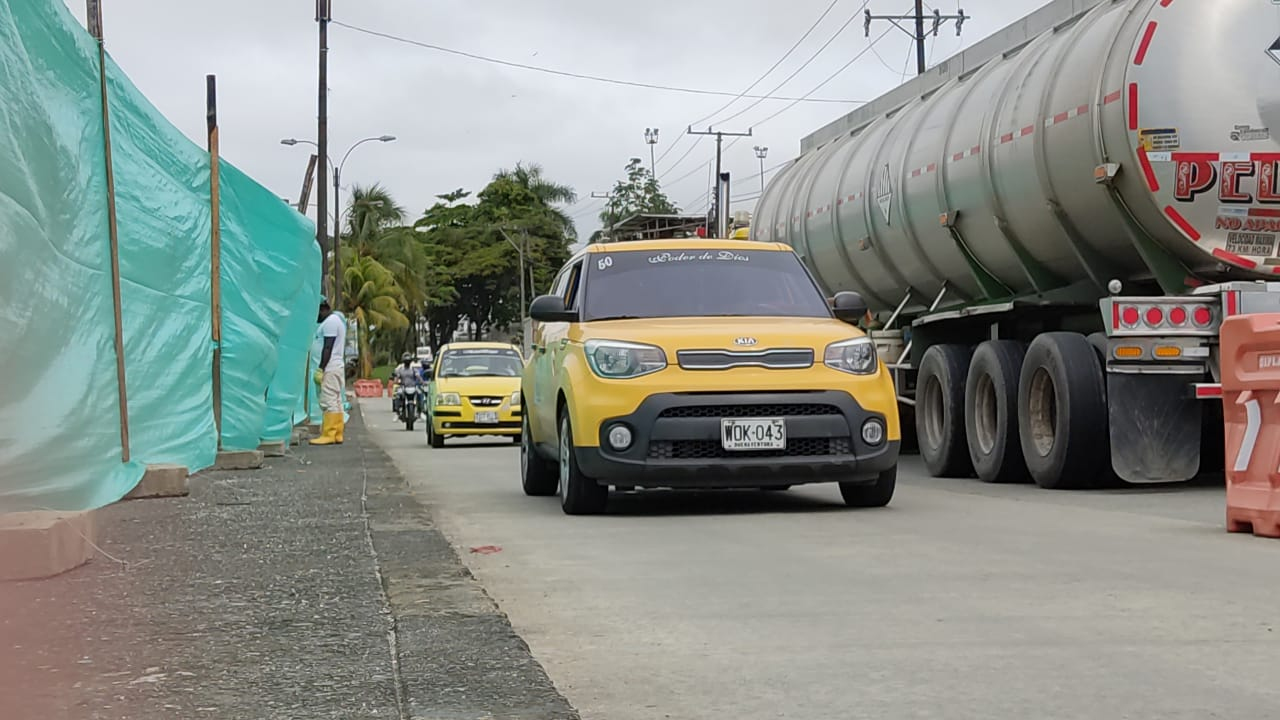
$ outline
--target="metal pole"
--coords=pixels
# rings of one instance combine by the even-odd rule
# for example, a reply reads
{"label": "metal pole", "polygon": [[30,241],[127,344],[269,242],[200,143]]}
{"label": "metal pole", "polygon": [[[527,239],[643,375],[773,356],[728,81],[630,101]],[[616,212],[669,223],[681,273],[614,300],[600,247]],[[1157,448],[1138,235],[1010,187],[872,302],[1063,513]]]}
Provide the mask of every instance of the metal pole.
{"label": "metal pole", "polygon": [[118,227],[117,220],[107,78],[106,73],[106,58],[100,0],[87,0],[87,14],[89,29],[97,43],[104,146],[105,177],[107,204],[108,231],[114,323],[114,347],[116,358],[117,385],[120,426],[121,457],[124,464],[131,460],[125,356],[122,321],[122,298]]}
{"label": "metal pole", "polygon": [[[709,127],[706,132],[694,131],[689,127],[687,133],[691,135],[707,135],[716,137],[716,155],[713,200],[715,209],[711,217],[713,222],[722,215],[721,206],[729,201],[728,197],[722,197],[720,181],[722,173],[722,141],[725,136],[736,137],[752,137],[752,132],[751,128],[745,133],[717,131]],[[728,228],[717,228],[717,235],[722,237]]]}
{"label": "metal pole", "polygon": [[923,0],[915,0],[915,36],[917,47],[917,60],[918,74],[924,74],[926,70],[926,57],[924,23],[924,15]]}
{"label": "metal pole", "polygon": [[220,157],[216,94],[216,76],[207,75],[207,115],[208,149],[210,159],[211,245],[211,318],[213,353],[212,384],[214,421],[218,437],[218,450],[222,447],[221,323],[220,192]]}
{"label": "metal pole", "polygon": [[340,201],[340,184],[341,166],[334,166],[334,207],[333,262],[334,304],[333,309],[341,312],[342,292],[343,294],[341,263],[340,257],[342,212]]}
{"label": "metal pole", "polygon": [[655,151],[656,143],[650,143],[651,163],[651,177],[656,180],[656,168]]}
{"label": "metal pole", "polygon": [[[317,21],[319,25],[318,111],[317,141],[318,155],[323,158],[328,158],[327,77],[327,56],[328,52],[327,31],[331,13],[331,0],[317,0]],[[327,176],[328,166],[324,163],[318,163],[318,185],[321,190],[317,195],[317,241],[323,249],[328,242],[328,211],[327,194],[324,190],[327,184]],[[333,287],[331,295],[333,310],[340,310],[338,287]],[[335,253],[334,260],[336,265],[337,258]]]}

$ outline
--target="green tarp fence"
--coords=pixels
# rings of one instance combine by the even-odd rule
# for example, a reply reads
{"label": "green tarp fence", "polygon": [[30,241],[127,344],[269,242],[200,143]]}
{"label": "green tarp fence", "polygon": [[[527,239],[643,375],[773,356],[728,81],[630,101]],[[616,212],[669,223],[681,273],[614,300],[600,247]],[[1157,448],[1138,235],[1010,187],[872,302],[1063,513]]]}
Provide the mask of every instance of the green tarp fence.
{"label": "green tarp fence", "polygon": [[[212,406],[210,159],[206,152],[170,125],[110,60],[107,65],[119,238],[123,335],[131,461],[122,463],[101,98],[96,43],[59,0],[6,0],[0,3],[0,340],[0,510],[87,509],[117,501],[136,484],[148,463],[178,463],[195,471],[212,465],[218,445]],[[223,445],[227,449],[255,449],[261,442],[286,440],[303,401],[307,357],[315,329],[320,257],[311,222],[224,160],[221,165]]]}

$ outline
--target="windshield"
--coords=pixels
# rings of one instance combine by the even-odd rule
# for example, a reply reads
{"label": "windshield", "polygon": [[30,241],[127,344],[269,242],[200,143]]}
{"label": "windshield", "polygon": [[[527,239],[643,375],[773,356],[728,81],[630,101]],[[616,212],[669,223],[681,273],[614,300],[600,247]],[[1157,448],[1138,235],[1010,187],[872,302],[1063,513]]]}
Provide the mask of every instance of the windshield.
{"label": "windshield", "polygon": [[584,320],[639,318],[731,316],[832,317],[828,304],[794,253],[771,250],[699,250],[653,252],[627,251],[591,256],[589,264],[584,311]]}
{"label": "windshield", "polygon": [[464,377],[520,377],[523,365],[520,354],[514,350],[498,349],[466,349],[447,351],[440,360],[439,378]]}

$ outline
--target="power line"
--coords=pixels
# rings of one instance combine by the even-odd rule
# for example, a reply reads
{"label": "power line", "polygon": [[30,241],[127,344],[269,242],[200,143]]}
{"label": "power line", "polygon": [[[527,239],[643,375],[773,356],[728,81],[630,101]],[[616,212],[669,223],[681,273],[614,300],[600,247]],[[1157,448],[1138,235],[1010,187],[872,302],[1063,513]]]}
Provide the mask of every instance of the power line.
{"label": "power line", "polygon": [[[804,70],[836,40],[869,4],[871,0],[864,0],[861,5],[835,33],[795,71],[771,90],[770,94],[782,88]],[[757,100],[728,117],[721,120],[719,124],[724,124],[737,118],[760,104],[761,100]]]}
{"label": "power line", "polygon": [[690,94],[733,97],[736,99],[745,97],[750,99],[839,104],[853,104],[861,101],[829,98],[798,98],[781,96],[749,95],[725,91],[682,87],[626,80],[560,70],[499,59],[414,40],[337,21],[332,19],[331,24],[364,34],[436,51],[494,64],[564,77],[624,86]]}
{"label": "power line", "polygon": [[[893,30],[891,26],[878,36],[865,48],[857,53],[847,62],[811,90],[810,94],[816,92],[841,74],[870,51]],[[751,127],[758,127],[766,123],[793,108],[798,103],[792,102],[756,123]],[[729,143],[726,149],[733,146],[739,139],[735,139]]]}
{"label": "power line", "polygon": [[[710,113],[688,124],[690,125],[699,125],[725,110],[741,99],[786,61],[819,26],[841,0],[833,0],[804,33],[775,63],[737,96]],[[662,155],[658,161],[660,162],[666,158],[680,142],[684,136],[680,136]]]}

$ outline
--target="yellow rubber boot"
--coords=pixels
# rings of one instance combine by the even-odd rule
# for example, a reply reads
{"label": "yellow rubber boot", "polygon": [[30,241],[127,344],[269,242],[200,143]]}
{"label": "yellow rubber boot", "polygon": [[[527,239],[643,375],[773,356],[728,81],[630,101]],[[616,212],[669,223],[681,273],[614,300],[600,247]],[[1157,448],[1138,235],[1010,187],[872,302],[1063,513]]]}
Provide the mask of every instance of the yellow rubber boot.
{"label": "yellow rubber boot", "polygon": [[334,423],[334,414],[327,413],[323,415],[321,432],[319,436],[311,440],[309,444],[314,445],[329,445],[338,443],[337,432]]}
{"label": "yellow rubber boot", "polygon": [[336,444],[342,444],[344,441],[345,417],[343,413],[334,413],[334,436]]}

